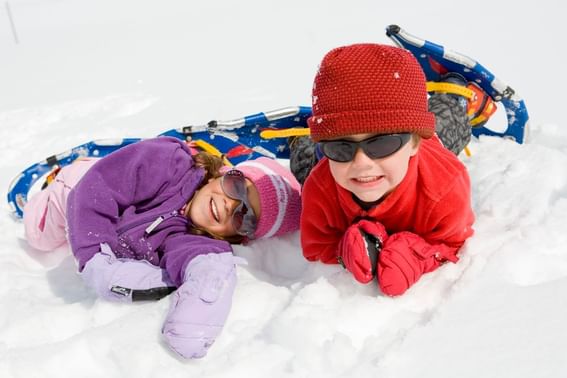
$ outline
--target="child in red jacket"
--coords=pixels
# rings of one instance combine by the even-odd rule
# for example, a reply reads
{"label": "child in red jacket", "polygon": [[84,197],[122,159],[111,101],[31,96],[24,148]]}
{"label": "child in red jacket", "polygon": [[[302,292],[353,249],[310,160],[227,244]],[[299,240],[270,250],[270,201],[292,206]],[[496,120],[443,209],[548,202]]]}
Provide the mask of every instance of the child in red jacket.
{"label": "child in red jacket", "polygon": [[433,271],[446,261],[457,262],[459,249],[473,233],[474,216],[471,208],[470,181],[465,167],[449,149],[445,148],[435,134],[435,115],[429,112],[425,77],[418,63],[410,53],[400,48],[374,44],[359,44],[334,49],[324,57],[313,84],[313,115],[308,121],[312,138],[324,156],[306,178],[302,193],[301,240],[304,256],[311,261],[319,260],[325,263],[341,263],[360,283],[369,283],[375,275],[383,294],[393,296],[402,294],[425,273]]}

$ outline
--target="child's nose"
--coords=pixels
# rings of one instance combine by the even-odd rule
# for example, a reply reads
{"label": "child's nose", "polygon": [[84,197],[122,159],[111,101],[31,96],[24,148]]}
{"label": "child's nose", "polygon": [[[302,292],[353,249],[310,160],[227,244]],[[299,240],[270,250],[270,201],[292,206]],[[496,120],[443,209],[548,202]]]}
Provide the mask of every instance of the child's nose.
{"label": "child's nose", "polygon": [[228,212],[231,216],[233,214],[237,206],[240,204],[240,200],[237,200],[227,196],[227,206]]}
{"label": "child's nose", "polygon": [[352,159],[353,164],[361,165],[372,164],[373,160],[360,148],[357,148],[353,160]]}

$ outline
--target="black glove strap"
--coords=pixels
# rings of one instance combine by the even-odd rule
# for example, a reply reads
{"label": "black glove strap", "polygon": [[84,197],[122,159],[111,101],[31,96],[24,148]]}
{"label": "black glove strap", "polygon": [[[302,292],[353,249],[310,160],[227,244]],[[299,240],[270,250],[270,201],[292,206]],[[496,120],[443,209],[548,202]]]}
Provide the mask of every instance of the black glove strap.
{"label": "black glove strap", "polygon": [[117,294],[125,296],[131,296],[133,302],[138,301],[142,301],[159,300],[163,298],[171,293],[177,289],[176,287],[160,287],[152,288],[144,290],[134,290],[126,288],[119,286],[112,286],[111,291]]}

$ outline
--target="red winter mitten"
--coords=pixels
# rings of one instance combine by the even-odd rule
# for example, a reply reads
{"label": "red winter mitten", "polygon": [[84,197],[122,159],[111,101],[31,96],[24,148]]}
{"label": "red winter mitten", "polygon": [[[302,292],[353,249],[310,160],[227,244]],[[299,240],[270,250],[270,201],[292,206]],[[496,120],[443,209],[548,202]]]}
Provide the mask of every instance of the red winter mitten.
{"label": "red winter mitten", "polygon": [[400,232],[390,236],[381,251],[378,262],[378,280],[380,288],[384,294],[391,296],[401,295],[410,287],[425,273],[433,271],[443,263],[447,261],[455,262],[459,260],[456,255],[457,248],[449,247],[443,244],[431,245],[419,236],[410,232]]}
{"label": "red winter mitten", "polygon": [[346,231],[339,244],[338,251],[338,260],[341,265],[351,272],[357,281],[365,284],[371,281],[375,275],[377,260],[381,249],[388,236],[384,227],[381,223],[367,220],[362,220],[357,223],[350,226]]}

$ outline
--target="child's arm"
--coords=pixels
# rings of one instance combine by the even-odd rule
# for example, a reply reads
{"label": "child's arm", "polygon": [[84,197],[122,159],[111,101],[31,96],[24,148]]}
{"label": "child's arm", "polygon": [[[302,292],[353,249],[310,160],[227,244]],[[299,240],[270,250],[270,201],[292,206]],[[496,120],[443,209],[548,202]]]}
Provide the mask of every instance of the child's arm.
{"label": "child's arm", "polygon": [[340,242],[338,250],[339,261],[354,277],[358,281],[365,284],[369,282],[374,278],[376,271],[379,285],[383,293],[390,296],[401,295],[419,279],[423,274],[434,270],[446,261],[457,262],[458,247],[452,247],[442,243],[430,243],[418,235],[407,231],[395,233],[388,236],[383,225],[379,222],[365,219],[349,227]]}
{"label": "child's arm", "polygon": [[304,257],[310,261],[319,261],[330,264],[338,264],[337,251],[339,243],[349,225],[342,221],[336,216],[335,211],[338,206],[337,199],[331,192],[320,183],[314,181],[313,174],[307,180],[302,190],[302,210],[300,224],[300,233],[302,249]]}
{"label": "child's arm", "polygon": [[214,239],[205,236],[182,233],[183,234],[171,235],[163,241],[163,256],[160,262],[160,266],[166,270],[173,283],[177,286],[183,284],[186,273],[186,268],[192,260],[198,256],[210,254],[232,253],[232,247],[227,241]]}
{"label": "child's arm", "polygon": [[470,187],[468,175],[463,170],[463,175],[459,178],[455,178],[455,185],[433,208],[428,218],[429,222],[421,226],[420,230],[412,232],[406,231],[390,234],[380,254],[378,262],[378,279],[380,287],[385,294],[393,296],[402,294],[418,280],[422,274],[433,271],[446,261],[458,262],[457,253],[464,243],[473,233],[474,216],[470,201]]}
{"label": "child's arm", "polygon": [[[180,165],[174,163],[178,158],[187,161],[187,152],[180,142],[158,138],[133,144],[119,150],[97,162],[82,178],[69,195],[67,207],[67,221],[70,245],[82,271],[86,262],[98,252],[102,243],[107,243],[114,252],[118,243],[117,225],[123,211],[130,206],[153,198],[158,194],[167,178],[175,175],[174,169]],[[183,167],[191,170],[191,165]]]}

